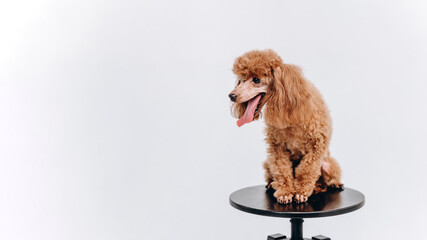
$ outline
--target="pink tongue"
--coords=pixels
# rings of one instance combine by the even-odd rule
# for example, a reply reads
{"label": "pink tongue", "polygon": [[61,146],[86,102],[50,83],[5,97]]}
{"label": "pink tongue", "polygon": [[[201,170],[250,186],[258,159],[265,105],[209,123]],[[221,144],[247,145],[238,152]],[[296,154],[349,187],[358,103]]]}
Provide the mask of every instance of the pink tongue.
{"label": "pink tongue", "polygon": [[257,95],[256,97],[250,100],[249,99],[248,105],[244,114],[243,115],[237,122],[238,127],[240,127],[245,124],[253,121],[254,113],[259,101],[260,101],[261,95]]}

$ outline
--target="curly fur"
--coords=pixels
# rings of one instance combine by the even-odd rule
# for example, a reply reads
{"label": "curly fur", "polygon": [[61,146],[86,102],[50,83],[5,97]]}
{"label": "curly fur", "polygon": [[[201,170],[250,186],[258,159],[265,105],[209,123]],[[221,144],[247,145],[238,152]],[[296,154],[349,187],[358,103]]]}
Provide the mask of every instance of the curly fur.
{"label": "curly fur", "polygon": [[[296,66],[283,63],[282,59],[272,50],[259,51],[255,50],[246,53],[236,59],[232,70],[238,78],[235,90],[231,93],[241,94],[241,85],[257,88],[261,84],[267,89],[264,96],[259,104],[259,111],[255,114],[254,119],[260,119],[261,110],[264,106],[263,115],[266,125],[265,133],[268,146],[268,156],[264,164],[267,186],[275,190],[274,195],[279,203],[300,202],[305,202],[311,194],[326,191],[327,187],[342,189],[341,178],[341,170],[335,159],[331,157],[328,149],[332,131],[332,124],[328,109],[320,93],[310,82],[305,79],[300,68]],[[245,112],[247,105],[247,100],[243,102],[238,100],[233,103],[231,108],[233,116],[240,118]],[[257,85],[251,82],[254,77],[260,78],[261,83]]]}

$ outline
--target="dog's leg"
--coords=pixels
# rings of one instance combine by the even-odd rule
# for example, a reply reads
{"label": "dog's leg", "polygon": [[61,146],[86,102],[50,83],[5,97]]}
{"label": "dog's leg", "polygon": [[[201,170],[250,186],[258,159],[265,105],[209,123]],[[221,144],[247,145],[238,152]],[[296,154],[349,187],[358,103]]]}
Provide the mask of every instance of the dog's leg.
{"label": "dog's leg", "polygon": [[326,157],[325,157],[323,162],[322,165],[322,175],[325,182],[328,187],[341,190],[343,189],[343,185],[340,180],[341,178],[341,171],[340,167],[338,163],[335,159],[330,156],[329,151]]}
{"label": "dog's leg", "polygon": [[267,189],[271,188],[271,184],[273,181],[273,177],[270,171],[267,161],[266,160],[263,164],[263,166],[265,170],[265,175],[264,175],[266,183],[267,183],[266,187]]}
{"label": "dog's leg", "polygon": [[295,169],[295,179],[294,183],[295,195],[295,202],[307,202],[308,198],[314,191],[316,182],[321,175],[322,159],[325,155],[326,151],[325,148],[328,146],[322,141],[316,141],[313,147],[302,159],[299,165]]}
{"label": "dog's leg", "polygon": [[272,180],[268,186],[272,187],[275,191],[273,195],[279,203],[288,203],[292,202],[293,194],[293,185],[292,164],[290,160],[290,156],[288,152],[285,152],[279,148],[275,147],[269,148],[269,155],[268,159],[264,162],[264,167],[266,171],[266,175],[267,181]]}

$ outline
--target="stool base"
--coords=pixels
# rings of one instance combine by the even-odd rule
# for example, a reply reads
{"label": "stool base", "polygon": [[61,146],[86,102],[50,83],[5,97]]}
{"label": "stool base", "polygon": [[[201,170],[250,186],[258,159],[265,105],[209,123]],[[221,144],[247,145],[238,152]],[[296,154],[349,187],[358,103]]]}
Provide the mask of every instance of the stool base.
{"label": "stool base", "polygon": [[310,239],[311,238],[303,238],[303,224],[304,220],[301,218],[292,218],[290,219],[291,225],[291,236],[292,237],[288,238],[284,235],[279,233],[267,236],[267,240],[332,240],[328,237],[326,237],[322,235],[318,235],[314,236]]}

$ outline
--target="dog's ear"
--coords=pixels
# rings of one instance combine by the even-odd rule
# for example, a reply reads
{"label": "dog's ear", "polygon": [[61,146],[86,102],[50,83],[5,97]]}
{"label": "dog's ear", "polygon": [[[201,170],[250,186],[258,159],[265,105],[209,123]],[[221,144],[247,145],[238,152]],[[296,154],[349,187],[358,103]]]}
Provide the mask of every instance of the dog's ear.
{"label": "dog's ear", "polygon": [[[281,125],[296,121],[303,116],[303,111],[308,104],[310,96],[308,92],[308,84],[303,76],[300,68],[296,66],[287,64],[282,64],[272,69],[273,80],[271,87],[271,94],[267,108],[269,113],[266,112],[266,118],[269,117],[272,121],[276,122],[275,125],[281,126]],[[288,122],[277,122],[281,120]]]}
{"label": "dog's ear", "polygon": [[268,104],[267,109],[269,113],[268,115],[284,115],[286,112],[286,105],[288,101],[287,99],[286,92],[284,72],[282,68],[282,66],[277,66],[277,67],[273,69],[274,68],[271,69],[273,77],[273,80],[271,85],[269,103],[271,104]]}

